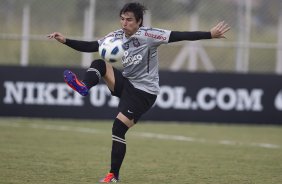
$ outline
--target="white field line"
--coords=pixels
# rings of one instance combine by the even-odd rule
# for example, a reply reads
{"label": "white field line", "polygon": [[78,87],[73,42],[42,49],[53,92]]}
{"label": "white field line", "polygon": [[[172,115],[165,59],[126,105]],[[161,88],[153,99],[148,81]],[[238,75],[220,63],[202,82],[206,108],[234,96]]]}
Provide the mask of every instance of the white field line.
{"label": "white field line", "polygon": [[[266,148],[277,149],[281,147],[282,146],[274,144],[266,143],[244,143],[236,141],[228,140],[212,141],[204,139],[189,137],[185,136],[175,135],[160,134],[145,132],[135,132],[133,131],[128,134],[137,137],[155,139],[163,140],[176,141],[192,142],[207,143],[211,143],[227,145],[236,146],[246,146],[257,147]],[[11,123],[6,123],[2,122],[1,121],[0,126],[5,126],[19,128],[25,128],[23,127],[38,129],[52,130],[59,131],[76,132],[94,134],[104,134],[109,132],[104,130],[91,128],[77,127],[66,126],[54,125],[48,125],[38,124],[30,123],[32,124]]]}

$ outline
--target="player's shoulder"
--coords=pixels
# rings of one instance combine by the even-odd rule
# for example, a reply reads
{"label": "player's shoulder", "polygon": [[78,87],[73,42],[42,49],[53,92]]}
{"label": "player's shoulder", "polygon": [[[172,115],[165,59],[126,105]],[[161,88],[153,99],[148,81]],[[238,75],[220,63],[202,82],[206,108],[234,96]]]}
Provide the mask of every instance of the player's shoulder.
{"label": "player's shoulder", "polygon": [[122,29],[118,29],[118,30],[113,31],[109,33],[105,36],[99,39],[98,38],[98,43],[101,44],[105,38],[109,37],[113,37],[122,39],[123,37],[124,31]]}
{"label": "player's shoulder", "polygon": [[121,39],[123,37],[124,31],[122,29],[117,29],[119,30],[116,30],[108,34],[106,37],[111,37],[109,36],[119,38]]}
{"label": "player's shoulder", "polygon": [[162,34],[160,33],[165,33],[167,30],[159,28],[148,27],[142,26],[142,28],[141,26],[137,32],[137,34],[139,30],[140,33],[145,32],[152,32]]}

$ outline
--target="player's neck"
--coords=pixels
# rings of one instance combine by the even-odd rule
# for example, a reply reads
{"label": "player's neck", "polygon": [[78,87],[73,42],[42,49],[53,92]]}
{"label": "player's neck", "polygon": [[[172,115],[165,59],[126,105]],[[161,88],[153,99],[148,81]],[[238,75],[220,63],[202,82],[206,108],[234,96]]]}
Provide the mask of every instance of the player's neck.
{"label": "player's neck", "polygon": [[140,27],[131,33],[125,33],[125,37],[128,39],[129,38],[133,35],[138,31]]}
{"label": "player's neck", "polygon": [[133,35],[125,34],[125,36],[127,39],[131,37]]}

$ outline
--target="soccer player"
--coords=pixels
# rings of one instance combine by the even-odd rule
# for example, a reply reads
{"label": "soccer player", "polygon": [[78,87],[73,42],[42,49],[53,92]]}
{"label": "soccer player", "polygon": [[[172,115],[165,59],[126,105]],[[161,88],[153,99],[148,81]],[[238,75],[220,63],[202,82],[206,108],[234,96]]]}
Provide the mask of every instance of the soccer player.
{"label": "soccer player", "polygon": [[59,32],[55,32],[47,36],[51,39],[52,38],[76,50],[83,52],[97,52],[100,45],[106,37],[112,36],[123,40],[126,51],[122,59],[123,71],[120,71],[113,67],[111,64],[100,59],[94,60],[86,72],[83,80],[79,80],[75,74],[68,70],[64,70],[64,79],[67,84],[81,95],[86,96],[91,88],[98,84],[101,78],[103,79],[111,92],[111,94],[120,98],[118,109],[118,113],[113,123],[112,131],[111,167],[108,174],[99,182],[106,183],[117,182],[119,179],[119,173],[126,151],[126,144],[125,135],[129,128],[136,124],[141,116],[153,106],[159,92],[158,55],[157,49],[160,45],[179,41],[188,40],[192,41],[194,40],[218,38],[225,38],[224,34],[231,28],[223,22],[219,23],[209,31],[205,32],[198,31],[192,32],[184,32],[145,27],[143,25],[143,18],[146,8],[139,3],[127,3],[119,12],[121,29],[112,32],[100,40],[94,41],[81,41],[68,39]]}

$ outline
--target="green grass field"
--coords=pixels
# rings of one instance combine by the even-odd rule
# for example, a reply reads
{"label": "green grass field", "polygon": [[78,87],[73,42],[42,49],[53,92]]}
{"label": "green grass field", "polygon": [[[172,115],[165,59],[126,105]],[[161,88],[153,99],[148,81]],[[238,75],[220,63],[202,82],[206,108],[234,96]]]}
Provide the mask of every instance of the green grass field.
{"label": "green grass field", "polygon": [[[127,133],[127,154],[121,172],[121,183],[128,184],[154,184],[158,183],[175,184],[181,183],[186,184],[277,184],[282,182],[282,127],[274,126],[223,125],[194,123],[189,124],[140,122]],[[45,119],[5,118],[0,118],[0,184],[78,184],[95,183],[106,174],[109,168],[111,141],[111,123],[107,121],[93,121],[71,120]]]}

